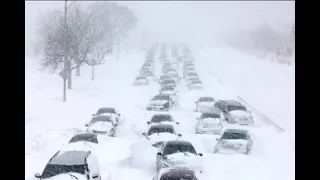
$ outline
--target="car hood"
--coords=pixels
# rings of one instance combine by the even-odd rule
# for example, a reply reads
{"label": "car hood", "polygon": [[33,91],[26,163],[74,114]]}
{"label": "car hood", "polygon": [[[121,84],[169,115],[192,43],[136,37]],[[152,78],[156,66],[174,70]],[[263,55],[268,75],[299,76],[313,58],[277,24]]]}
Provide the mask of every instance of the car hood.
{"label": "car hood", "polygon": [[90,125],[88,128],[90,131],[94,130],[99,131],[107,131],[111,130],[113,126],[112,125],[110,122],[97,122],[95,123]]}
{"label": "car hood", "polygon": [[248,145],[248,141],[244,140],[240,140],[240,139],[238,140],[223,140],[218,144],[218,148],[220,152],[225,153],[231,153],[238,152],[244,150],[245,150],[246,146]]}
{"label": "car hood", "polygon": [[98,144],[90,142],[84,141],[77,141],[79,142],[70,143],[63,146],[62,149],[66,151],[74,151],[72,150],[81,151],[88,151],[94,149]]}
{"label": "car hood", "polygon": [[208,127],[208,128],[212,127],[216,127],[221,125],[221,119],[219,118],[204,118],[206,119],[201,119],[199,123],[199,125],[202,125],[204,127]]}
{"label": "car hood", "polygon": [[172,91],[161,91],[161,94],[165,94],[172,95],[176,92]]}
{"label": "car hood", "polygon": [[187,153],[176,153],[169,155],[165,156],[165,162],[170,166],[183,167],[187,167],[193,169],[197,169],[201,167],[201,163],[199,157],[196,155],[195,154],[186,152]]}
{"label": "car hood", "polygon": [[150,100],[150,105],[162,105],[168,102],[169,101],[163,100],[152,100],[151,102]]}
{"label": "car hood", "polygon": [[147,136],[148,140],[153,144],[160,142],[170,141],[171,140],[177,140],[178,136],[174,134],[168,133],[156,133],[154,134],[153,134],[149,136]]}
{"label": "car hood", "polygon": [[214,102],[198,102],[197,105],[201,107],[210,107],[211,108],[214,104]]}
{"label": "car hood", "polygon": [[51,180],[75,180],[77,179],[69,175],[70,174],[71,174],[77,177],[78,179],[79,180],[87,180],[85,176],[85,175],[77,173],[70,173],[66,174],[60,174],[46,179]]}

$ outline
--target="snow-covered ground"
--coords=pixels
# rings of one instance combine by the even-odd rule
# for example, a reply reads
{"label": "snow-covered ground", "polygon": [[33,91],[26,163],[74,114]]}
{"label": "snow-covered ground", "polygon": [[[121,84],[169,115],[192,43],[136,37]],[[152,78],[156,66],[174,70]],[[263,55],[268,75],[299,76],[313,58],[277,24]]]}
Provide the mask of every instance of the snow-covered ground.
{"label": "snow-covered ground", "polygon": [[[38,72],[37,59],[31,58],[26,58],[26,145],[25,149],[26,179],[33,179],[36,172],[42,173],[44,166],[52,155],[70,139],[77,129],[84,130],[84,124],[90,120],[92,114],[101,106],[112,106],[118,109],[121,114],[121,120],[114,138],[109,138],[103,148],[104,156],[98,156],[101,170],[102,180],[106,180],[106,174],[111,173],[111,180],[150,180],[156,173],[156,149],[149,144],[141,135],[147,128],[147,122],[155,112],[146,112],[145,107],[150,99],[157,93],[160,88],[156,85],[137,87],[131,85],[145,59],[146,53],[141,51],[128,54],[120,54],[120,61],[116,61],[114,55],[103,65],[97,66],[96,71],[95,81],[91,81],[91,67],[85,67],[81,68],[81,77],[73,77],[73,89],[68,91],[66,103],[61,102],[62,92],[62,79],[57,75]],[[250,59],[241,58],[249,56],[237,54],[232,50],[228,52],[216,50],[193,52],[196,59],[195,63],[200,77],[204,84],[204,90],[188,92],[183,80],[179,85],[179,104],[168,112],[179,122],[179,131],[182,135],[182,139],[192,142],[199,153],[203,153],[202,162],[204,170],[200,180],[226,180],[239,179],[254,180],[258,179],[267,180],[294,180],[294,151],[285,133],[280,133],[260,119],[256,118],[256,125],[252,127],[247,127],[252,133],[254,142],[251,155],[221,155],[213,154],[213,149],[217,136],[213,135],[195,135],[196,118],[201,114],[194,111],[195,107],[194,101],[201,96],[212,96],[218,99],[237,99],[238,94],[276,121],[282,122],[286,131],[294,127],[294,99],[289,98],[294,95],[294,87],[290,83],[294,78],[290,79],[290,70],[281,69],[269,64],[263,64]],[[277,93],[272,90],[279,85]],[[227,83],[220,84],[219,78]],[[247,69],[255,70],[242,72]],[[157,61],[156,66],[161,66]],[[258,90],[263,90],[264,94]]]}

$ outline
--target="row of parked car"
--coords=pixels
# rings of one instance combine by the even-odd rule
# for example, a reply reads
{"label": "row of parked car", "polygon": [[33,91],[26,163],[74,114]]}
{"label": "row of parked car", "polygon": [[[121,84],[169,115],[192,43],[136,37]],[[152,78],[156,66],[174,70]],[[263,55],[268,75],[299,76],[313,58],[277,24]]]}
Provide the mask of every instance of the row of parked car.
{"label": "row of parked car", "polygon": [[[240,103],[232,100],[216,100],[212,97],[200,97],[196,102],[196,112],[202,112],[201,116],[197,118],[195,130],[195,134],[211,134],[220,135],[212,151],[213,153],[230,154],[239,153],[248,155],[251,150],[253,141],[248,130],[227,128],[228,124],[249,125],[255,124],[250,110]],[[152,145],[158,149],[156,157],[156,163],[158,172],[153,180],[172,179],[188,179],[196,180],[197,176],[195,172],[202,172],[202,167],[200,162],[194,160],[204,155],[197,152],[192,143],[181,139],[182,135],[176,132],[177,127],[180,123],[175,120],[170,114],[155,114],[147,124],[147,132],[142,134],[145,138],[149,140]],[[191,59],[179,57],[176,52],[176,49],[173,45],[172,50],[173,60],[182,62],[183,66],[184,78],[190,90],[199,89],[203,88],[202,84],[196,71],[195,66]],[[163,89],[167,90],[169,95],[162,99],[164,101],[169,104],[173,96],[178,92],[175,88],[178,81],[169,75],[163,74],[159,81],[162,87],[159,95],[155,96],[152,101],[158,98],[164,90]],[[172,69],[172,63],[164,59],[160,59],[164,66],[162,70]],[[155,107],[146,110],[163,110]],[[166,86],[170,85],[171,90]],[[166,55],[161,55],[161,57],[166,57]],[[165,73],[168,71],[162,71]]]}
{"label": "row of parked car", "polygon": [[94,152],[94,148],[106,141],[102,136],[109,136],[113,137],[115,135],[117,127],[120,121],[121,114],[117,112],[115,108],[109,107],[103,107],[98,110],[93,116],[88,124],[85,124],[86,129],[85,132],[81,132],[77,133],[69,140],[68,144],[63,145],[63,147],[51,157],[49,161],[43,170],[42,174],[38,173],[35,174],[35,177],[39,179],[55,179],[53,178],[62,179],[76,179],[97,180],[101,180],[101,176],[99,164],[96,152]]}

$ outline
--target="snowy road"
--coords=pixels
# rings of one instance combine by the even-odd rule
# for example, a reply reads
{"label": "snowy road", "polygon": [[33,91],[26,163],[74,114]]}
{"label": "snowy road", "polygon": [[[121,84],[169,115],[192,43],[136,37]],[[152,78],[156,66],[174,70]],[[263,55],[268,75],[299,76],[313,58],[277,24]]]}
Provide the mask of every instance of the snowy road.
{"label": "snowy road", "polygon": [[[90,67],[83,67],[81,77],[74,77],[74,89],[68,93],[68,103],[61,103],[59,98],[52,98],[60,95],[55,92],[60,87],[61,79],[50,76],[38,76],[41,89],[26,88],[26,96],[30,97],[26,101],[26,105],[30,110],[26,120],[32,117],[32,121],[26,125],[26,179],[34,179],[34,173],[40,173],[51,156],[65,143],[69,140],[72,135],[74,128],[84,129],[84,124],[90,120],[92,114],[101,106],[114,106],[121,114],[121,122],[115,136],[107,142],[108,146],[103,149],[105,155],[99,158],[102,179],[106,180],[106,174],[111,173],[111,180],[151,180],[157,171],[155,161],[156,151],[140,134],[146,130],[146,123],[154,113],[145,111],[145,107],[151,97],[155,95],[159,89],[157,85],[141,87],[132,87],[133,79],[137,74],[145,58],[145,52],[134,54],[122,55],[119,63],[112,58],[104,65],[96,68],[96,81],[90,81]],[[216,99],[230,99],[237,100],[237,94],[229,87],[220,82],[217,78],[213,76],[205,64],[198,63],[196,58],[195,62],[200,78],[204,84],[204,91],[188,91],[182,80],[179,86],[179,104],[168,112],[180,123],[179,130],[183,138],[193,143],[197,151],[203,153],[204,174],[198,179],[205,180],[213,179],[220,180],[242,179],[249,180],[294,180],[294,153],[287,138],[272,127],[267,125],[260,119],[256,119],[256,125],[252,127],[242,127],[235,125],[240,128],[248,128],[252,133],[254,142],[250,156],[238,155],[225,155],[213,154],[213,148],[216,142],[216,136],[210,135],[198,135],[194,134],[196,119],[201,113],[194,112],[195,106],[194,101],[201,96],[212,96]],[[40,83],[49,83],[48,77],[53,84],[44,86]],[[39,100],[35,94],[40,94]],[[161,65],[157,62],[156,66]]]}

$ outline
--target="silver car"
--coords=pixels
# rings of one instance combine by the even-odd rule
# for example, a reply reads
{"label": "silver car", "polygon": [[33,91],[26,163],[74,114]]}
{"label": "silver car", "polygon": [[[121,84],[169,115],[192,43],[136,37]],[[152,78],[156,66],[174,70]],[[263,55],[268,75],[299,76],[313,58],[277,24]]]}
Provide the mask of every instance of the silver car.
{"label": "silver car", "polygon": [[216,140],[218,141],[214,148],[214,153],[229,154],[244,154],[248,155],[251,150],[253,141],[252,140],[250,134],[247,130],[233,129],[228,129],[224,131],[223,135],[219,138]]}
{"label": "silver car", "polygon": [[247,125],[251,125],[254,124],[254,119],[253,119],[251,111],[248,110],[245,106],[240,103],[236,101],[230,100],[220,100],[216,102],[214,106],[214,109],[221,111],[223,117],[226,121],[227,122],[231,124]]}
{"label": "silver car", "polygon": [[223,125],[220,117],[220,113],[218,112],[210,112],[206,113],[203,113],[200,118],[197,118],[198,121],[197,121],[195,130],[196,134],[221,134],[223,127]]}
{"label": "silver car", "polygon": [[197,100],[199,101],[194,102],[196,103],[196,112],[202,112],[210,110],[212,110],[213,104],[214,106],[215,101],[213,97],[201,97]]}

